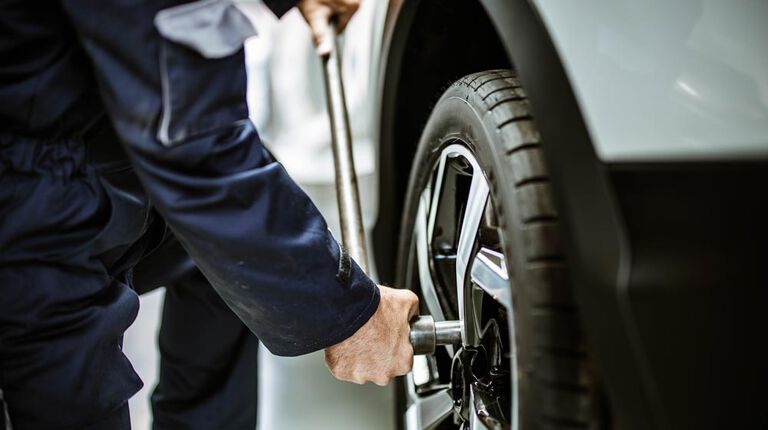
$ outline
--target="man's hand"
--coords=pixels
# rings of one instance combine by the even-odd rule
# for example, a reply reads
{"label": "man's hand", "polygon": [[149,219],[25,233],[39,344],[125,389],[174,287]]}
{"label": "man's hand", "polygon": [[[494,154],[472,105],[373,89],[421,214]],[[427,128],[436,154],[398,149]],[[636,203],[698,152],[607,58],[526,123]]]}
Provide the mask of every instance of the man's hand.
{"label": "man's hand", "polygon": [[381,386],[387,385],[392,378],[405,374],[411,370],[413,363],[413,351],[409,338],[409,322],[412,317],[418,315],[418,298],[412,291],[396,289],[380,286],[380,303],[378,309],[368,322],[349,338],[325,350],[326,364],[334,376],[338,379],[361,384],[371,381]]}
{"label": "man's hand", "polygon": [[328,38],[328,28],[330,20],[334,19],[336,24],[338,33],[342,33],[351,18],[359,7],[360,0],[301,0],[298,5],[299,10],[309,25],[311,29],[314,42],[320,55],[326,55],[330,53],[333,41]]}

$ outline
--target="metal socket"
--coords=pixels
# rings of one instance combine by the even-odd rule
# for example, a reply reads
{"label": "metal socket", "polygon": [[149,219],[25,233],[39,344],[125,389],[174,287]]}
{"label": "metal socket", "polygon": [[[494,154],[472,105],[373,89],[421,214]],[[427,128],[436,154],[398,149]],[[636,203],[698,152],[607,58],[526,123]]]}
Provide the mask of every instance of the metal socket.
{"label": "metal socket", "polygon": [[461,321],[443,321],[435,322],[431,315],[415,317],[410,324],[410,339],[415,355],[421,355],[434,354],[437,345],[452,345],[461,343]]}

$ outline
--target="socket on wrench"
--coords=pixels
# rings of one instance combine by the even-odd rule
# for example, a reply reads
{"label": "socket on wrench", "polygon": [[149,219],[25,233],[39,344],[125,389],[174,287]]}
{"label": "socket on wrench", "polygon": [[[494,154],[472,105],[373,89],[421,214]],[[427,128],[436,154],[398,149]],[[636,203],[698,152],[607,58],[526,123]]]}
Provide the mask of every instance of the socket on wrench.
{"label": "socket on wrench", "polygon": [[421,355],[434,354],[437,345],[452,345],[461,343],[461,337],[462,325],[461,321],[441,321],[435,322],[432,316],[427,315],[415,317],[410,324],[410,339],[415,355]]}

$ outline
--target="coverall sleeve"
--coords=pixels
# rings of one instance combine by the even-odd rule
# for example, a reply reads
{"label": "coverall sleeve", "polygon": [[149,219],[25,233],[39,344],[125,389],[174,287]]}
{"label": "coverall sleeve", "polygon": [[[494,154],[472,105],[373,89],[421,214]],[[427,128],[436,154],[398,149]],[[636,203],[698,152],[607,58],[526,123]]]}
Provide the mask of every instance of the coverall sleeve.
{"label": "coverall sleeve", "polygon": [[62,0],[63,7],[76,30],[91,62],[107,112],[150,199],[206,277],[231,308],[274,354],[289,356],[304,354],[338,343],[355,333],[376,311],[379,301],[378,288],[341,249],[315,206],[266,150],[248,116],[243,41],[254,32],[248,21],[229,1],[209,0],[187,3],[171,0]]}

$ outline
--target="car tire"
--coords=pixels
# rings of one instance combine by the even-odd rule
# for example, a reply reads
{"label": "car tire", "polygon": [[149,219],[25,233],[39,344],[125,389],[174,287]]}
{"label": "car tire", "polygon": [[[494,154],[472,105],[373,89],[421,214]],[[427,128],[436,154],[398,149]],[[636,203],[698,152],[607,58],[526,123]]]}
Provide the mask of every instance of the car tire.
{"label": "car tire", "polygon": [[[435,106],[421,137],[411,171],[399,243],[397,285],[413,289],[422,298],[422,312],[430,313],[416,271],[420,270],[416,246],[420,203],[438,208],[440,196],[425,198],[430,192],[445,193],[435,181],[449,182],[440,176],[438,165],[450,144],[464,147],[482,172],[488,191],[488,225],[480,226],[473,252],[482,246],[482,241],[498,242],[499,250],[504,256],[512,308],[507,323],[508,341],[514,344],[514,356],[510,360],[510,385],[514,390],[507,422],[499,424],[500,428],[524,429],[602,429],[605,413],[600,404],[600,392],[584,341],[573,299],[561,238],[560,224],[538,132],[525,93],[513,71],[495,70],[468,75],[450,86]],[[398,415],[405,428],[473,428],[457,409],[441,423],[420,423],[409,410],[421,395],[408,388],[412,378],[400,380]],[[432,231],[427,239],[429,272],[445,319],[462,318],[450,310],[466,287],[457,280],[455,298],[449,289],[441,286],[435,247],[437,233]],[[450,351],[444,350],[427,363],[435,368],[434,386],[457,385],[456,381],[441,375],[439,357],[457,353],[458,347]],[[472,202],[455,205],[457,212],[467,211]],[[470,215],[457,215],[455,224],[462,224]],[[493,421],[486,421],[478,428],[494,428]],[[441,235],[445,229],[434,227]],[[458,366],[454,356],[451,367]]]}

